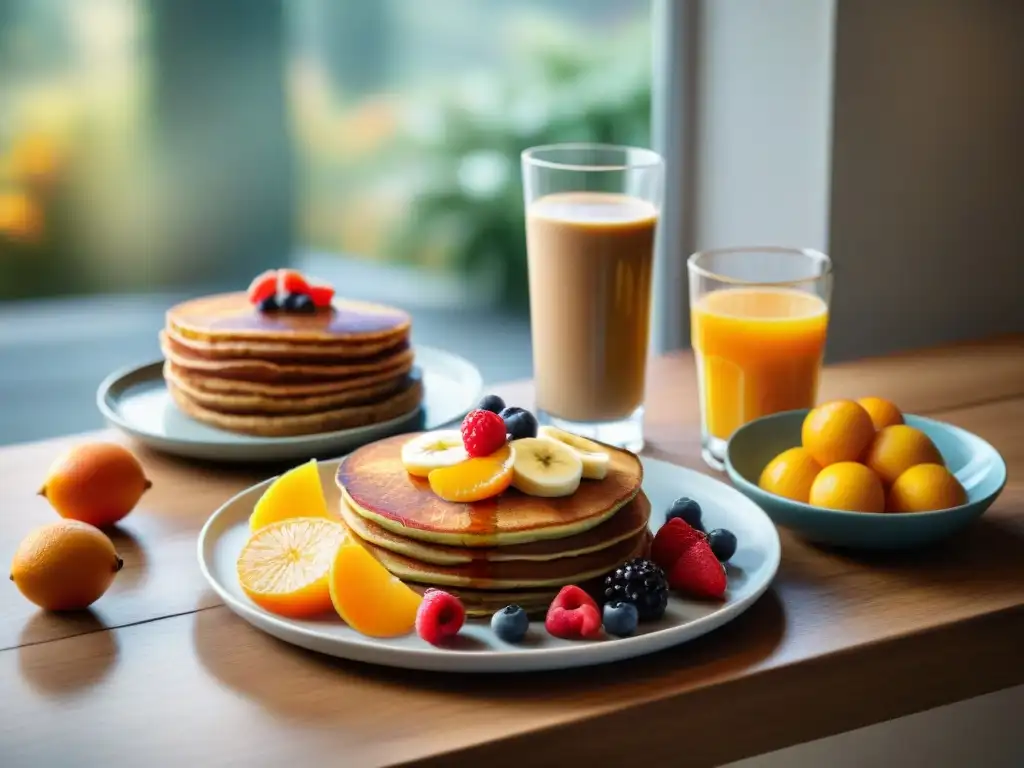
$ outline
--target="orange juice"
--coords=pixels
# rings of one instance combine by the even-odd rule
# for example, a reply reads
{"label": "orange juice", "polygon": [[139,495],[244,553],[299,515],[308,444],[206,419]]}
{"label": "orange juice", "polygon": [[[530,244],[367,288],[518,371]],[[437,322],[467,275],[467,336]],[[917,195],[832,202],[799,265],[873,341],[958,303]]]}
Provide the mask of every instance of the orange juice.
{"label": "orange juice", "polygon": [[757,417],[785,410],[814,407],[817,394],[818,378],[825,343],[828,313],[827,304],[817,295],[792,289],[764,287],[745,287],[717,290],[704,294],[692,309],[691,331],[693,348],[696,356],[705,427],[712,437],[726,441],[739,426]]}

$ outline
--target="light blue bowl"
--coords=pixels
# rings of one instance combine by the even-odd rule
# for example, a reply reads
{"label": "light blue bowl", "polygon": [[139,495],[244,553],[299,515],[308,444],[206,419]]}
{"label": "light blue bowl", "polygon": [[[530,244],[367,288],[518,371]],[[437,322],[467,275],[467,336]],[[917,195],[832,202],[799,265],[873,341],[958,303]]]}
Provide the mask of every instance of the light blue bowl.
{"label": "light blue bowl", "polygon": [[965,505],[941,511],[893,514],[850,512],[817,508],[764,491],[757,486],[761,471],[769,461],[784,450],[801,445],[801,427],[808,410],[798,410],[775,414],[752,421],[736,431],[727,444],[726,470],[737,488],[761,506],[774,522],[813,542],[841,547],[864,549],[906,549],[924,546],[950,536],[982,515],[1003,490],[1007,475],[1005,463],[1000,455],[988,442],[960,428],[924,417],[905,415],[905,422],[928,435],[940,451],[948,467],[965,488],[969,500]]}

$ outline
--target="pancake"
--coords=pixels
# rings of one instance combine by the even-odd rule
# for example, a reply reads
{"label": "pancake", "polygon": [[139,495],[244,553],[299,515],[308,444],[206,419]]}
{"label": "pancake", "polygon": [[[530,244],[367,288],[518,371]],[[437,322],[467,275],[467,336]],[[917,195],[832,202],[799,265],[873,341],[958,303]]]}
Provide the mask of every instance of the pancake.
{"label": "pancake", "polygon": [[652,506],[642,490],[635,498],[607,520],[584,532],[558,539],[548,539],[502,547],[489,548],[485,547],[465,548],[433,544],[401,536],[356,513],[343,500],[340,505],[341,515],[347,525],[363,540],[394,553],[419,561],[441,565],[463,565],[482,562],[525,561],[541,562],[563,557],[569,557],[598,551],[630,538],[647,527]]}
{"label": "pancake", "polygon": [[169,361],[165,361],[164,372],[170,371],[174,378],[186,383],[190,387],[209,393],[245,395],[262,395],[270,397],[300,397],[336,394],[388,382],[407,375],[414,368],[411,364],[395,370],[374,374],[359,374],[333,381],[310,384],[284,383],[263,383],[232,379],[223,379],[203,373],[183,369]]}
{"label": "pancake", "polygon": [[396,372],[411,367],[414,357],[413,351],[408,348],[374,357],[348,361],[342,364],[292,364],[250,359],[226,360],[211,360],[195,356],[162,333],[160,337],[161,347],[165,357],[177,366],[186,370],[214,375],[219,378],[265,383],[270,382],[307,383],[312,381],[331,382],[348,377],[387,372]]}
{"label": "pancake", "polygon": [[405,434],[384,439],[359,448],[341,462],[335,478],[345,500],[356,513],[401,536],[438,544],[476,547],[512,545],[568,536],[581,533],[602,523],[637,495],[644,477],[640,460],[630,452],[608,447],[611,458],[607,477],[602,480],[584,480],[572,496],[557,498],[536,498],[511,488],[494,498],[472,503],[452,503],[439,498],[430,488],[426,479],[411,476],[404,469],[400,456],[401,446],[415,435]]}
{"label": "pancake", "polygon": [[267,437],[280,437],[322,433],[377,424],[411,414],[420,406],[423,390],[421,378],[412,375],[410,387],[376,403],[332,409],[316,413],[293,415],[276,415],[221,413],[200,405],[179,389],[171,382],[167,382],[167,388],[177,406],[187,415],[196,420],[227,431]]}
{"label": "pancake", "polygon": [[327,395],[295,396],[286,394],[274,396],[247,394],[212,393],[192,385],[175,374],[169,364],[165,363],[163,373],[165,381],[170,383],[197,405],[222,413],[259,414],[296,414],[322,412],[343,407],[362,405],[379,402],[407,389],[410,383],[408,375],[398,376],[386,381],[360,388]]}
{"label": "pancake", "polygon": [[284,341],[263,341],[258,339],[240,340],[214,340],[192,339],[182,335],[173,328],[167,327],[163,331],[168,338],[182,353],[197,358],[211,360],[256,358],[279,362],[328,362],[343,363],[351,359],[366,358],[382,355],[389,352],[396,352],[408,347],[408,334],[404,333],[395,337],[375,340],[354,342],[346,339],[317,343],[296,343]]}
{"label": "pancake", "polygon": [[531,589],[547,587],[557,587],[597,578],[611,571],[643,549],[647,540],[647,532],[643,531],[602,550],[581,555],[544,561],[505,561],[497,562],[477,561],[463,565],[441,565],[419,561],[387,550],[360,539],[350,527],[349,532],[393,575],[402,580],[440,587],[458,587],[487,590]]}
{"label": "pancake", "polygon": [[342,340],[355,342],[399,338],[407,334],[412,320],[406,312],[387,306],[360,301],[334,300],[332,308],[309,314],[283,312],[263,313],[251,304],[245,292],[232,292],[193,299],[172,307],[166,314],[166,325],[180,336],[189,339],[224,342],[228,340],[301,343],[335,342]]}

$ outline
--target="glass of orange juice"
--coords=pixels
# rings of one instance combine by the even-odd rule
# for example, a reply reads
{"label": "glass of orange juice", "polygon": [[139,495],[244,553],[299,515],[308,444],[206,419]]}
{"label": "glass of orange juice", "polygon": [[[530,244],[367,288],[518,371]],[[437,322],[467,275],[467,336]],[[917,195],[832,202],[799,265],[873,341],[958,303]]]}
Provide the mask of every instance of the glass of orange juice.
{"label": "glass of orange juice", "polygon": [[688,261],[691,315],[691,341],[696,361],[701,412],[702,456],[712,468],[723,469],[727,440],[740,425],[766,414],[815,406],[818,382],[825,344],[832,282],[832,264],[828,256],[815,250],[774,247],[714,249],[693,254]]}

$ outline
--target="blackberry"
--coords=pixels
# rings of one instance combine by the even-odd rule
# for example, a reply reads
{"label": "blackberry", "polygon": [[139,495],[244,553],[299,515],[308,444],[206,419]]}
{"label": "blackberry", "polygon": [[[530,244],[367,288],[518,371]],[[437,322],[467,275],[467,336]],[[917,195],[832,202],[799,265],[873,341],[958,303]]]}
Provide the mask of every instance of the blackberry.
{"label": "blackberry", "polygon": [[618,601],[632,603],[636,608],[640,622],[655,621],[663,617],[667,604],[669,587],[664,571],[652,561],[642,558],[635,558],[619,567],[605,578],[603,595],[606,603],[613,603]]}

